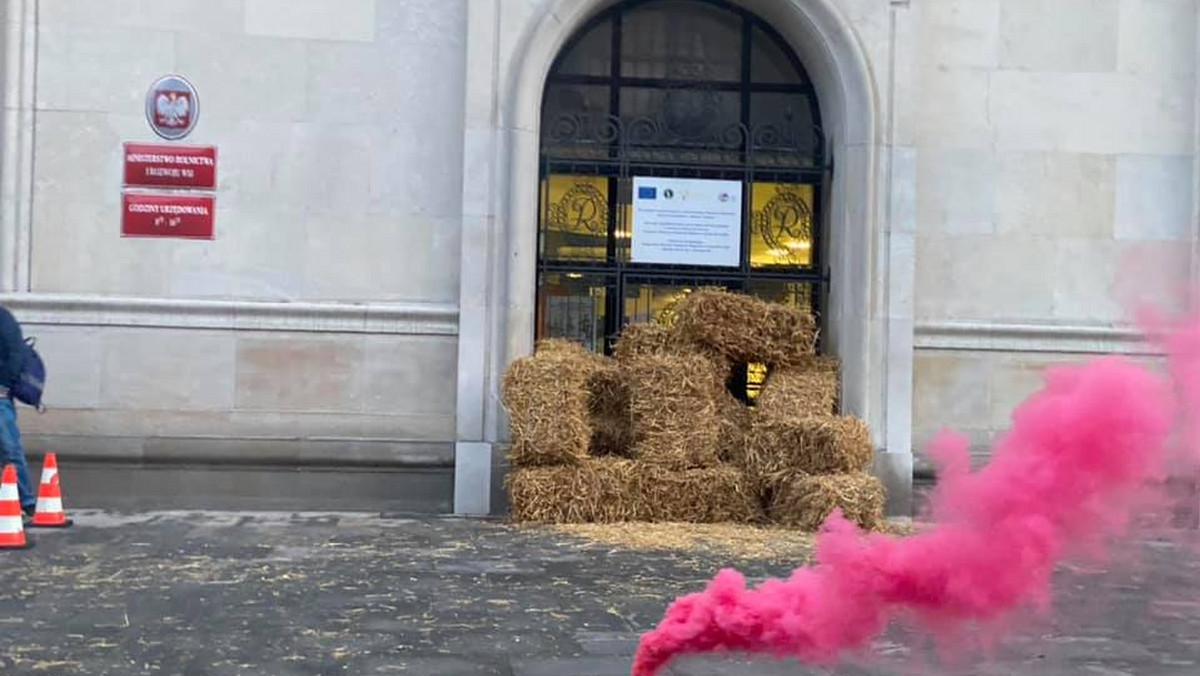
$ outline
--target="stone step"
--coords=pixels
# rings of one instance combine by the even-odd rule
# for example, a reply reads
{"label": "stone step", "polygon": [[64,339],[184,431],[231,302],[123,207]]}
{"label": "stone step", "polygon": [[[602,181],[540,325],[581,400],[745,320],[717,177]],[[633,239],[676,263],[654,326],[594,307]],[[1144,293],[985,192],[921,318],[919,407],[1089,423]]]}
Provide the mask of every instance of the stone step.
{"label": "stone step", "polygon": [[[59,461],[66,508],[89,508],[131,510],[166,510],[189,509],[315,511],[364,511],[400,514],[448,514],[453,508],[453,467],[360,468],[340,469],[332,468],[242,465],[158,464],[76,461],[64,458]],[[34,463],[34,482],[38,480],[38,467]]]}

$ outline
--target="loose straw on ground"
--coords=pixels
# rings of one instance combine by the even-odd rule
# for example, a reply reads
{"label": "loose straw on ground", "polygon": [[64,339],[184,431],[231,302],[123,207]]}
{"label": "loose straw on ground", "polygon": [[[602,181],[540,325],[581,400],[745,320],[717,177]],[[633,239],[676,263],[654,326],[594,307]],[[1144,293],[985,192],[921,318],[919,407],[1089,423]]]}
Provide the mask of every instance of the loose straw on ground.
{"label": "loose straw on ground", "polygon": [[808,560],[812,553],[814,538],[812,534],[781,528],[736,524],[652,523],[619,523],[615,524],[561,524],[547,527],[552,531],[614,548],[638,551],[665,551],[714,554],[723,557],[734,557],[750,560],[778,560],[802,562]]}

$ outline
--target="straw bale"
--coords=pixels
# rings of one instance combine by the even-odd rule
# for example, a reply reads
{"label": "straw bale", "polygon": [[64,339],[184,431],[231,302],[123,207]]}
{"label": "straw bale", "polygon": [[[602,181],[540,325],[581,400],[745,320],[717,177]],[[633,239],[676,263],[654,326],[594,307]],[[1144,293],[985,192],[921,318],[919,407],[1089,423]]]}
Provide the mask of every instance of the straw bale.
{"label": "straw bale", "polygon": [[629,392],[624,373],[613,359],[605,359],[588,381],[590,422],[592,426],[590,454],[594,456],[614,455],[619,456],[631,456],[633,445],[632,425],[629,402]]}
{"label": "straw bale", "polygon": [[813,357],[794,367],[776,369],[770,372],[757,401],[757,409],[763,416],[772,417],[792,416],[813,417],[833,415],[837,412],[840,384],[839,366],[837,360],[829,357]]}
{"label": "straw bale", "polygon": [[589,459],[578,465],[566,465],[518,468],[510,472],[506,478],[510,516],[513,521],[533,523],[601,523],[628,520],[630,508],[627,503],[628,487],[621,472],[608,470],[618,461],[607,459]]}
{"label": "straw bale", "polygon": [[751,421],[751,409],[727,392],[723,392],[718,398],[718,414],[719,430],[717,447],[719,456],[722,461],[730,461],[741,453]]}
{"label": "straw bale", "polygon": [[714,523],[726,522],[747,523],[759,523],[764,519],[758,494],[743,472],[735,467],[723,464],[712,467],[679,471],[638,463],[633,472],[634,500],[642,504],[648,515],[642,519],[648,521]]}
{"label": "straw bale", "polygon": [[800,369],[815,372],[828,372],[840,375],[841,367],[840,360],[836,357],[829,355],[813,355],[799,361],[794,367]]}
{"label": "straw bale", "polygon": [[751,296],[712,289],[704,289],[688,295],[679,305],[674,330],[678,340],[686,344],[702,345],[715,350],[734,363],[764,363],[770,366],[788,366],[801,363],[814,353],[817,335],[816,322],[812,315],[781,304],[769,303]]}
{"label": "straw bale", "polygon": [[835,509],[840,509],[844,517],[866,530],[878,530],[884,522],[885,491],[882,483],[877,477],[863,473],[844,474],[812,476],[797,476],[782,483],[773,500],[769,512],[771,519],[777,523],[810,531],[816,531]]}
{"label": "straw bale", "polygon": [[546,338],[538,341],[535,345],[534,355],[539,355],[555,353],[562,353],[579,355],[590,354],[583,346],[576,342],[558,338]]}
{"label": "straw bale", "polygon": [[853,417],[764,417],[756,413],[741,454],[736,454],[734,460],[759,486],[769,496],[781,480],[796,474],[837,474],[863,471],[871,465],[874,453],[868,427],[863,421]]}
{"label": "straw bale", "polygon": [[678,469],[713,466],[719,462],[718,447],[720,428],[718,401],[724,390],[724,383],[710,361],[699,355],[643,355],[623,361],[622,368],[628,381],[634,440],[634,456],[648,463]]}
{"label": "straw bale", "polygon": [[660,521],[706,523],[731,522],[760,522],[763,516],[755,495],[742,472],[730,466],[723,466],[679,472],[630,460],[613,458],[593,458],[577,466],[558,466],[516,469],[506,480],[509,496],[511,519],[517,522],[542,523],[609,523],[631,521]]}
{"label": "straw bale", "polygon": [[705,357],[720,374],[723,379],[729,377],[732,372],[732,365],[728,359],[716,350],[704,345],[689,342],[681,338],[672,328],[656,323],[631,324],[624,328],[615,348],[615,356],[618,361],[627,361],[635,357],[651,355],[697,355]]}
{"label": "straw bale", "polygon": [[648,355],[677,354],[682,346],[676,339],[674,332],[669,327],[654,323],[629,324],[623,328],[615,347],[615,355],[618,360],[624,360],[634,357]]}
{"label": "straw bale", "polygon": [[577,463],[586,458],[593,433],[589,418],[589,380],[601,365],[593,354],[553,349],[515,362],[507,370],[502,383],[502,402],[509,414],[512,441],[509,452],[509,462],[516,466]]}

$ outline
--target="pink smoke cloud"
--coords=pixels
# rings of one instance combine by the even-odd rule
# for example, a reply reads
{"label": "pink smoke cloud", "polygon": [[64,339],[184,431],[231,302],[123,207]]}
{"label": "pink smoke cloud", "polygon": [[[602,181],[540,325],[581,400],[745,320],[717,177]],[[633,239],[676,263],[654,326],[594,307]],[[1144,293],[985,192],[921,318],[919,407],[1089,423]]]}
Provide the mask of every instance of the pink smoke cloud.
{"label": "pink smoke cloud", "polygon": [[[864,533],[835,514],[819,536],[815,565],[797,570],[786,580],[770,580],[751,590],[737,571],[722,570],[703,592],[681,598],[671,605],[659,627],[643,637],[634,665],[633,676],[652,676],[674,659],[687,654],[714,652],[760,653],[826,664],[866,647],[900,614],[912,615],[938,636],[953,637],[963,623],[997,624],[1021,609],[1047,610],[1051,597],[1051,575],[1063,557],[1099,546],[1125,529],[1148,483],[1161,479],[1175,412],[1175,396],[1168,380],[1122,358],[1108,357],[1083,365],[1047,370],[1044,388],[1015,410],[1011,430],[996,442],[992,461],[980,471],[971,473],[966,439],[947,434],[934,441],[929,451],[940,466],[939,483],[931,502],[934,529],[906,538]],[[1186,330],[1174,330],[1166,341],[1188,405],[1200,403],[1200,321]]]}

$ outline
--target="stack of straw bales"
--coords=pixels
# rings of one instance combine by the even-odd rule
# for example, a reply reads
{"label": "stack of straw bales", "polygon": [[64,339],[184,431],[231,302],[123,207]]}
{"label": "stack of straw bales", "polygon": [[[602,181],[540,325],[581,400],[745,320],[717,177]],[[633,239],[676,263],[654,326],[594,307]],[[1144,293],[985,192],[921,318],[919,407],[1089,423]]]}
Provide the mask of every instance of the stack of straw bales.
{"label": "stack of straw bales", "polygon": [[556,340],[539,345],[533,356],[515,362],[506,375],[501,394],[511,420],[510,464],[515,468],[507,478],[511,514],[515,521],[541,523],[657,521],[697,522],[759,522],[763,517],[760,498],[743,471],[718,459],[720,428],[716,417],[723,381],[712,355],[677,350],[661,330],[631,330],[622,342],[619,359],[602,358]]}
{"label": "stack of straw bales", "polygon": [[[501,396],[511,418],[512,441],[508,485],[512,517],[525,522],[615,522],[619,521],[758,522],[765,518],[796,527],[815,528],[836,508],[867,529],[877,526],[882,519],[883,493],[879,481],[866,473],[874,453],[866,425],[856,419],[838,416],[839,365],[835,360],[815,355],[816,325],[811,315],[746,296],[715,290],[701,290],[686,297],[677,307],[673,326],[639,325],[626,327],[612,359],[594,355],[563,341],[540,342],[534,356],[515,362],[506,375]],[[768,364],[769,375],[754,409],[734,398],[726,388],[736,366],[751,363]]]}
{"label": "stack of straw bales", "polygon": [[736,460],[757,488],[772,520],[781,524],[810,530],[818,527],[836,509],[863,528],[874,529],[882,524],[885,498],[882,483],[868,472],[874,460],[874,448],[866,422],[851,416],[838,415],[839,368],[836,361],[822,356],[796,362],[790,367],[773,370],[764,385],[748,432]]}

